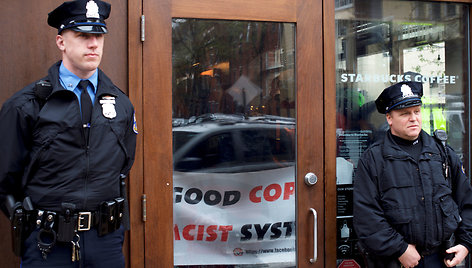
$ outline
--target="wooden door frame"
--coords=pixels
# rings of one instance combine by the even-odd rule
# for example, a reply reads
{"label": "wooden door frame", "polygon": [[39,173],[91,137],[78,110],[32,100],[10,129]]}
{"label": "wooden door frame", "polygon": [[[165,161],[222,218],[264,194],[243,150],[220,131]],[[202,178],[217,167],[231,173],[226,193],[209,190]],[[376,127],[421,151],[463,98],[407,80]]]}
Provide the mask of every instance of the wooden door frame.
{"label": "wooden door frame", "polygon": [[138,123],[138,132],[135,159],[133,166],[130,172],[130,178],[128,187],[129,197],[130,222],[129,241],[129,267],[145,267],[145,252],[144,248],[145,239],[144,228],[145,224],[143,220],[142,209],[142,195],[144,192],[144,167],[143,140],[144,136],[143,129],[143,85],[142,81],[143,67],[143,44],[140,38],[140,24],[143,5],[141,0],[128,0],[128,81],[129,97],[134,105],[136,120]]}
{"label": "wooden door frame", "polygon": [[336,134],[336,80],[335,59],[336,55],[335,46],[336,37],[335,24],[335,1],[323,0],[323,68],[324,90],[323,94],[324,112],[324,155],[325,159],[324,163],[325,181],[325,231],[324,238],[327,242],[325,246],[326,253],[325,263],[325,267],[336,267],[337,251],[337,241],[336,218],[337,204],[336,191],[336,145],[337,141]]}
{"label": "wooden door frame", "polygon": [[[172,104],[172,51],[171,42],[172,34],[170,24],[172,17],[181,17],[211,19],[222,19],[221,14],[225,14],[224,19],[287,22],[297,23],[297,122],[304,122],[305,127],[297,128],[297,139],[305,141],[305,146],[319,150],[297,150],[297,159],[306,159],[297,163],[297,194],[298,198],[297,223],[297,251],[300,256],[309,256],[302,258],[298,257],[298,267],[334,267],[336,262],[335,195],[335,125],[334,32],[334,2],[321,0],[258,0],[220,1],[204,0],[196,2],[192,0],[143,0],[142,4],[130,0],[129,10],[142,9],[146,19],[145,27],[146,33],[144,44],[134,41],[139,30],[138,17],[130,13],[129,20],[130,48],[142,46],[142,52],[130,49],[129,55],[130,73],[129,86],[137,91],[130,90],[131,98],[137,108],[137,120],[141,123],[136,162],[131,176],[145,178],[143,185],[130,185],[134,190],[130,199],[132,215],[131,252],[131,267],[167,267],[173,260],[173,218],[172,139],[171,134]],[[318,241],[325,246],[318,248],[318,262],[313,265],[309,261],[313,254],[313,217],[309,208],[315,208],[324,229],[318,231]],[[147,197],[147,220],[145,224],[140,221],[140,186]],[[304,184],[304,175],[309,172],[317,173],[319,181],[315,186],[309,187]],[[147,244],[138,237],[157,237],[156,243]],[[317,100],[322,98],[323,105],[308,106],[313,99]],[[144,144],[143,135],[147,141],[157,141],[153,144]],[[312,120],[322,115],[323,120]],[[299,230],[308,230],[302,236]],[[322,130],[315,133],[311,129]]]}

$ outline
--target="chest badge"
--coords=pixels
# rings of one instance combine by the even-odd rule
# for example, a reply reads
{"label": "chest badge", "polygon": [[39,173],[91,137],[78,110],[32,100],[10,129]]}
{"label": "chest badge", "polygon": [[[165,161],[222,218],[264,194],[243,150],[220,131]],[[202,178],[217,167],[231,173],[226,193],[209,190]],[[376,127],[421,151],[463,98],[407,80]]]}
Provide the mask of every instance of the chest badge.
{"label": "chest badge", "polygon": [[99,102],[101,104],[102,108],[102,112],[104,117],[111,119],[115,118],[117,114],[116,115],[115,102],[115,97],[111,96],[102,96]]}

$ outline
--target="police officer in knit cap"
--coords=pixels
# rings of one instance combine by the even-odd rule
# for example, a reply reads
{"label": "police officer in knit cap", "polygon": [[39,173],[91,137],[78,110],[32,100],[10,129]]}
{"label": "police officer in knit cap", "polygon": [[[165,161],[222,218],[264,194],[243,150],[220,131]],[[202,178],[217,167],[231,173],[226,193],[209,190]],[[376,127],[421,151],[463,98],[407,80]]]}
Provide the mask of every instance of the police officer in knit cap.
{"label": "police officer in knit cap", "polygon": [[129,226],[125,185],[124,181],[134,161],[137,130],[133,106],[127,96],[98,68],[103,54],[104,36],[108,31],[105,21],[110,15],[111,5],[99,0],[78,0],[64,3],[49,13],[48,24],[57,29],[56,44],[62,54],[62,60],[50,67],[47,76],[23,88],[4,103],[0,112],[0,129],[9,131],[0,131],[0,151],[8,156],[0,161],[0,202],[2,210],[12,221],[13,252],[21,258],[21,267],[125,267],[122,249],[124,232]]}
{"label": "police officer in knit cap", "polygon": [[447,146],[443,135],[437,139],[421,129],[421,99],[424,89],[418,79],[410,79],[385,88],[375,102],[379,113],[385,114],[390,128],[384,136],[367,149],[359,160],[354,180],[354,227],[369,268],[374,267],[424,267],[429,268],[452,267],[460,263],[468,254],[472,246],[472,190],[460,159],[451,147]]}

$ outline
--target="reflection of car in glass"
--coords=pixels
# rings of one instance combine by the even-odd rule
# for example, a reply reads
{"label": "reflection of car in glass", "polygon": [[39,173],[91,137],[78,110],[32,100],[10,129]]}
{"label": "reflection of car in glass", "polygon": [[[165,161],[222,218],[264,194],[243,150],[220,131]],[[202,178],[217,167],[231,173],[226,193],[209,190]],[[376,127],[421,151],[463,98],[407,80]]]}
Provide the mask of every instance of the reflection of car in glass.
{"label": "reflection of car in glass", "polygon": [[213,114],[208,114],[184,122],[183,120],[175,121],[173,129],[174,170],[184,172],[202,172],[225,173],[248,172],[258,170],[272,169],[294,165],[295,157],[295,119],[275,116],[245,117],[235,115]]}
{"label": "reflection of car in glass", "polygon": [[[295,119],[271,116],[251,117],[221,114],[208,114],[193,118],[173,120],[174,185],[174,264],[178,267],[189,265],[206,265],[225,264],[225,267],[254,267],[260,265],[275,267],[295,267]],[[268,251],[282,248],[284,252],[260,253],[261,249]]]}

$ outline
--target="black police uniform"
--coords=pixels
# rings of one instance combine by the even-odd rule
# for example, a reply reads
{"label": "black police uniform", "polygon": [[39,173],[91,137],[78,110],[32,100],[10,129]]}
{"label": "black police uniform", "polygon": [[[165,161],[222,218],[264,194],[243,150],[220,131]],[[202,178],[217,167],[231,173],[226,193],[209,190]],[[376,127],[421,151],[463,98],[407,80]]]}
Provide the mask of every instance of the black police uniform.
{"label": "black police uniform", "polygon": [[[74,92],[64,89],[60,83],[58,62],[49,69],[48,76],[43,79],[49,82],[51,86],[42,87],[36,82],[28,85],[5,102],[0,112],[0,149],[3,155],[0,165],[0,197],[3,204],[6,195],[11,194],[19,201],[28,196],[34,208],[34,217],[50,212],[54,221],[47,226],[49,233],[44,239],[55,239],[50,230],[58,231],[59,217],[64,211],[64,204],[68,204],[71,214],[76,217],[78,212],[85,212],[84,230],[89,227],[86,213],[90,212],[90,231],[77,230],[82,224],[72,221],[77,234],[72,241],[77,242],[77,251],[81,247],[80,260],[82,267],[90,265],[125,267],[122,253],[123,227],[115,226],[102,232],[103,228],[110,226],[101,223],[100,208],[107,208],[125,194],[121,186],[123,176],[129,172],[134,160],[137,131],[133,107],[127,96],[115,86],[112,81],[98,68],[98,86],[90,124],[84,128],[78,99]],[[106,33],[106,26],[104,22],[110,11],[110,5],[98,0],[86,1],[80,0],[65,3],[49,14],[49,24],[58,28],[60,32],[65,29],[93,33]],[[32,216],[28,225],[32,225],[32,234],[25,239],[22,260],[22,267],[75,267],[79,262],[71,262],[71,245],[67,243],[56,243],[43,254],[38,248],[38,232],[45,228],[47,221],[43,217],[41,225],[35,225],[37,219]]]}
{"label": "black police uniform", "polygon": [[[21,195],[31,197],[33,204],[44,210],[56,210],[62,202],[74,203],[78,209],[90,211],[96,209],[100,202],[120,196],[120,174],[127,172],[132,164],[135,150],[136,134],[133,130],[134,122],[134,109],[127,96],[115,86],[107,76],[98,68],[99,78],[95,104],[93,108],[88,145],[85,140],[80,110],[76,96],[72,91],[64,89],[59,82],[58,72],[60,61],[49,69],[49,75],[45,78],[52,83],[53,90],[41,109],[40,100],[34,94],[35,82],[15,94],[4,103],[0,115],[0,125],[3,130],[0,134],[0,145],[6,159],[0,162],[1,194],[16,192],[21,189]],[[109,96],[113,97],[115,101],[116,118],[108,118],[103,115],[103,108],[99,100]]]}
{"label": "black police uniform", "polygon": [[[383,139],[376,142],[367,149],[359,160],[354,180],[354,227],[362,248],[369,254],[387,262],[389,257],[394,260],[401,256],[410,244],[416,245],[418,252],[423,256],[440,253],[442,244],[455,232],[456,244],[461,244],[470,250],[472,246],[472,190],[459,158],[450,147],[447,147],[448,162],[450,166],[450,178],[446,180],[443,168],[444,156],[439,143],[422,130],[419,136],[421,149],[417,159],[402,149],[389,130]],[[396,107],[405,108],[421,104],[422,87],[420,83],[402,82],[384,90],[376,102],[379,113],[387,113]],[[400,89],[404,84],[411,90],[404,95]],[[441,265],[442,261],[439,257],[436,264]]]}

